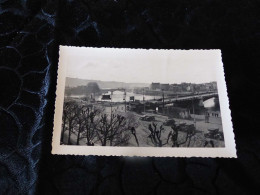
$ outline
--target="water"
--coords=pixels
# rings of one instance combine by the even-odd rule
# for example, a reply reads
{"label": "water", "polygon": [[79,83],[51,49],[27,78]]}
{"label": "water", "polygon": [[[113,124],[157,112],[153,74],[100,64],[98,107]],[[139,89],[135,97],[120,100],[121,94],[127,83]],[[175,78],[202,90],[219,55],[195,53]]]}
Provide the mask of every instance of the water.
{"label": "water", "polygon": [[[124,98],[124,92],[120,91],[114,91],[112,97],[112,102],[123,102],[125,101]],[[137,100],[143,101],[143,95],[141,94],[136,94],[132,92],[126,92],[126,101],[131,101],[130,100],[130,96],[134,96],[136,101]],[[160,96],[153,96],[145,95],[144,98],[146,100],[151,100],[163,98]],[[95,98],[96,100],[101,101],[102,96],[99,96]],[[104,95],[111,95],[111,92],[107,92],[109,93],[103,94]]]}
{"label": "water", "polygon": [[[124,92],[120,91],[114,91],[112,97],[112,102],[124,102]],[[130,101],[130,96],[134,96],[136,101],[137,100],[143,101],[143,95],[141,94],[136,94],[132,92],[127,92],[126,95],[126,101]],[[213,97],[203,102],[203,104],[205,108],[211,108],[215,107],[215,98]],[[150,100],[159,99],[163,97],[161,96],[153,96],[145,95],[145,100]],[[85,95],[72,95],[69,97],[80,98],[85,97]],[[106,100],[101,100],[102,96],[101,95],[94,98],[98,101],[104,101]],[[109,93],[103,94],[104,95],[111,95],[111,92],[107,92]]]}
{"label": "water", "polygon": [[[68,97],[75,98],[82,98],[86,96],[87,95],[71,95]],[[66,95],[65,94],[65,96],[66,96]]]}
{"label": "water", "polygon": [[211,108],[215,106],[215,100],[214,102],[215,98],[213,98],[215,97],[211,98],[203,102],[204,107],[207,108]]}

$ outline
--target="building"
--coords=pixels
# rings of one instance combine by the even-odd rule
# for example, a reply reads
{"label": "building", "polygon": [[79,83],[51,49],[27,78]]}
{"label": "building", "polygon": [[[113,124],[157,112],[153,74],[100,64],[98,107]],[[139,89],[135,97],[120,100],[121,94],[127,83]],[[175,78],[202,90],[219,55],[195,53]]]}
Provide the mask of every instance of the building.
{"label": "building", "polygon": [[181,88],[182,88],[182,92],[186,92],[189,88],[189,84],[184,82],[180,84]]}
{"label": "building", "polygon": [[194,92],[195,88],[194,89],[194,84],[190,84],[189,87],[190,91],[189,89],[190,92]]}
{"label": "building", "polygon": [[196,91],[199,92],[203,92],[207,91],[205,84],[197,84],[196,87]]}
{"label": "building", "polygon": [[143,87],[142,89],[145,91],[149,91],[149,87]]}
{"label": "building", "polygon": [[186,89],[186,90],[190,92],[191,90],[192,92],[191,88],[191,85],[188,85]]}
{"label": "building", "polygon": [[217,90],[217,82],[212,82],[212,84],[213,90]]}
{"label": "building", "polygon": [[[157,83],[152,83],[150,86],[150,91],[160,91],[164,90],[165,91],[170,91],[175,93],[184,92],[188,92],[190,93],[195,92],[199,92],[216,91],[217,89],[217,82],[203,83],[199,84],[182,82],[183,83],[178,84],[174,84],[162,83],[163,84]],[[146,92],[149,92],[149,90],[146,90]]]}
{"label": "building", "polygon": [[159,112],[160,112],[168,116],[169,117],[179,118],[184,119],[189,119],[191,118],[189,109],[185,108],[175,107],[171,105],[165,105],[165,106],[163,109],[161,105],[159,108]]}
{"label": "building", "polygon": [[168,91],[170,87],[170,85],[168,84],[161,84],[160,87],[161,90]]}
{"label": "building", "polygon": [[150,87],[151,90],[160,90],[161,88],[160,83],[152,83]]}
{"label": "building", "polygon": [[183,91],[182,90],[182,89],[180,85],[176,84],[171,84],[169,90],[175,93]]}

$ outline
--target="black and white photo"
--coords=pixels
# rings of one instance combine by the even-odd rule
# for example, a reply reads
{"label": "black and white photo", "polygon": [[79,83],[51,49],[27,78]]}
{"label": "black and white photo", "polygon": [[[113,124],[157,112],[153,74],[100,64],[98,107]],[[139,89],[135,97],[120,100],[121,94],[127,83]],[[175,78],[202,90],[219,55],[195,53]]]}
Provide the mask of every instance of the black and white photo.
{"label": "black and white photo", "polygon": [[[219,50],[157,50],[131,49],[95,48],[65,47],[61,46],[60,55],[54,128],[54,142],[57,147],[78,150],[77,154],[95,154],[94,151],[101,150],[98,154],[106,155],[169,156],[197,156],[200,150],[207,153],[213,149],[217,154],[203,154],[200,156],[210,156],[227,155],[220,153],[230,147],[230,156],[235,155],[233,132],[229,108],[226,93],[221,54]],[[71,153],[67,150],[58,153]],[[195,149],[199,151],[191,153]],[[184,154],[178,154],[183,150]],[[155,147],[155,153],[152,152]]]}

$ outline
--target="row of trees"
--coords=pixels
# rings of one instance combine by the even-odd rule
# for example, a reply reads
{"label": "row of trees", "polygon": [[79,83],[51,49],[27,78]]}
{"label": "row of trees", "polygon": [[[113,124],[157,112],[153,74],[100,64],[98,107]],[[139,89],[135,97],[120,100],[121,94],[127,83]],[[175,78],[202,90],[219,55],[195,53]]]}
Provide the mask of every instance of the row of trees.
{"label": "row of trees", "polygon": [[101,91],[98,84],[95,82],[90,82],[86,85],[88,86],[83,85],[74,87],[66,87],[65,90],[65,94],[68,96],[73,95],[71,94],[75,95],[79,95],[92,94],[90,93],[96,94],[100,94],[101,92]]}
{"label": "row of trees", "polygon": [[[62,123],[61,143],[65,143],[69,145],[79,145],[80,141],[89,146],[93,146],[95,144],[103,146],[127,146],[132,136],[139,147],[139,143],[135,129],[139,126],[139,122],[131,112],[127,112],[125,116],[120,115],[112,112],[108,114],[105,112],[104,108],[96,108],[92,105],[83,105],[74,101],[67,101],[64,103]],[[165,130],[163,126],[155,123],[148,124],[149,133],[148,138],[154,147],[161,147],[165,145],[170,145],[173,147],[179,147],[184,144],[189,147],[192,139],[196,133],[195,127],[191,125],[183,127],[181,126],[171,125],[171,129],[168,134],[167,139],[163,138],[162,134]],[[180,136],[179,131],[186,132]],[[72,134],[74,138],[72,140]]]}
{"label": "row of trees", "polygon": [[[124,146],[128,145],[129,140],[133,135],[138,145],[139,145],[135,132],[135,128],[139,125],[135,118],[131,113],[127,113],[127,116],[122,116],[114,113],[108,114],[103,109],[99,108],[94,108],[93,105],[85,105],[79,104],[74,101],[68,101],[64,103],[62,125],[61,142],[70,145],[75,143],[72,143],[72,134],[75,134],[77,138],[75,142],[78,146],[81,140],[86,141],[86,145],[91,146],[97,143],[98,145],[107,146]],[[68,134],[67,140],[65,140],[65,134],[67,130]]]}

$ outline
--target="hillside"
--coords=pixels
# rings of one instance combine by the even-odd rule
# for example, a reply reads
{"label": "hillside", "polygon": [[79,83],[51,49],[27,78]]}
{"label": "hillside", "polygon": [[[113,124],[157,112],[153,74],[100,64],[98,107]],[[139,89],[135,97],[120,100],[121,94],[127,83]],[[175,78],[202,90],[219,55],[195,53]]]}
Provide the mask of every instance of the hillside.
{"label": "hillside", "polygon": [[109,81],[91,80],[83,79],[74,78],[66,77],[66,87],[70,87],[85,86],[90,82],[96,82],[101,89],[108,88],[125,88],[142,87],[149,87],[150,84],[146,83],[127,83],[123,82]]}

